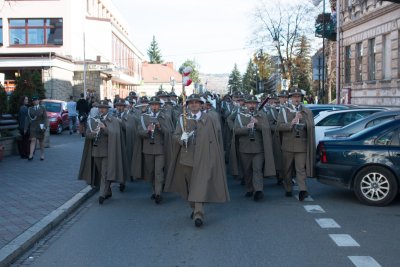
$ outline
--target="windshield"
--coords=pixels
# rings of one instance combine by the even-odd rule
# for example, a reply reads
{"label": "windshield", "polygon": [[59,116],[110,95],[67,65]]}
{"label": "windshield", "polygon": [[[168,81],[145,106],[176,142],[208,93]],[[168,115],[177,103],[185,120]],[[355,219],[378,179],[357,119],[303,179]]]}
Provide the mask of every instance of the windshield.
{"label": "windshield", "polygon": [[44,102],[43,104],[46,110],[46,111],[51,112],[60,112],[61,110],[61,103],[49,102]]}

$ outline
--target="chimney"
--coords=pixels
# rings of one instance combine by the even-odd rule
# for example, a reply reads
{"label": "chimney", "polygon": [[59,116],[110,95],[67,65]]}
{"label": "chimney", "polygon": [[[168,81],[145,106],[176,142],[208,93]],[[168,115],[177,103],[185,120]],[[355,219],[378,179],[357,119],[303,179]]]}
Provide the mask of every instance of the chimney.
{"label": "chimney", "polygon": [[98,55],[96,57],[96,62],[101,62],[101,57],[102,56]]}

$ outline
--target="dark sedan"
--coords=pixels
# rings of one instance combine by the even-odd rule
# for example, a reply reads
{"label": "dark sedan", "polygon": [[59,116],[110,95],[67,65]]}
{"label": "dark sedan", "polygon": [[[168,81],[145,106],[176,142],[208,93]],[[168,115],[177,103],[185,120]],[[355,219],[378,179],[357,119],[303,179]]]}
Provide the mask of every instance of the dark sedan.
{"label": "dark sedan", "polygon": [[390,120],[399,119],[400,117],[400,109],[395,111],[384,111],[375,113],[354,122],[341,128],[336,129],[328,130],[324,133],[326,137],[335,137],[333,138],[342,137],[347,137],[359,132],[364,129],[375,126]]}
{"label": "dark sedan", "polygon": [[384,206],[389,204],[397,195],[400,183],[400,120],[396,119],[366,129],[347,138],[329,139],[320,141],[318,148],[318,161],[316,165],[317,180],[323,183],[336,185],[353,190],[358,199],[365,204],[377,206]]}

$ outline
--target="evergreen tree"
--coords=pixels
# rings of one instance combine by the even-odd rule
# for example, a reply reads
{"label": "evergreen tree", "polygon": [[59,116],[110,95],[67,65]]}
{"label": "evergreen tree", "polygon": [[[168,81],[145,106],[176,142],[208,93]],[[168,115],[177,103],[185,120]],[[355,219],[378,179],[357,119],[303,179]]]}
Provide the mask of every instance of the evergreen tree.
{"label": "evergreen tree", "polygon": [[149,63],[154,64],[159,64],[163,62],[160,49],[159,49],[157,41],[155,40],[155,36],[153,36],[152,43],[151,41],[150,47],[147,51],[147,53],[149,57]]}
{"label": "evergreen tree", "polygon": [[200,83],[201,79],[200,81],[199,68],[200,68],[199,64],[193,59],[194,60],[189,60],[189,59],[185,61],[179,69],[179,71],[182,75],[184,67],[190,66],[192,69],[192,73],[191,71],[190,75],[189,75],[193,83]]}
{"label": "evergreen tree", "polygon": [[257,83],[257,71],[255,66],[252,60],[250,59],[245,73],[243,76],[243,82],[242,80],[243,88],[243,92],[250,93],[252,89],[255,93],[256,89]]}
{"label": "evergreen tree", "polygon": [[298,85],[299,88],[305,90],[307,94],[310,94],[311,89],[312,69],[311,64],[310,49],[310,45],[309,41],[305,35],[300,37],[296,46],[296,52],[295,65],[293,73],[293,83]]}
{"label": "evergreen tree", "polygon": [[37,70],[22,70],[20,76],[16,80],[16,87],[10,98],[10,110],[9,110],[11,114],[16,114],[19,109],[19,101],[21,96],[28,96],[29,100],[33,96],[37,96],[42,100],[45,96],[45,90],[42,81],[41,72]]}
{"label": "evergreen tree", "polygon": [[242,78],[237,66],[237,65],[235,62],[234,68],[229,76],[228,86],[230,93],[239,92],[242,90]]}
{"label": "evergreen tree", "polygon": [[0,115],[5,114],[7,111],[7,95],[5,89],[1,83],[0,84]]}

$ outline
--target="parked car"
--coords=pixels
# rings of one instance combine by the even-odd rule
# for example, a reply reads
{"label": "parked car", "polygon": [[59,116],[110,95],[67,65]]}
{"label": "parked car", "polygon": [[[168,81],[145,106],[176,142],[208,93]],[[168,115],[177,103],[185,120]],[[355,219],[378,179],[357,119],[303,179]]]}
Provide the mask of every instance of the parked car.
{"label": "parked car", "polygon": [[305,104],[304,106],[310,109],[315,117],[317,115],[322,111],[331,110],[338,110],[349,109],[353,107],[349,105],[343,105],[337,104],[339,105],[333,104]]}
{"label": "parked car", "polygon": [[319,182],[344,187],[353,190],[358,199],[365,204],[377,206],[384,206],[389,204],[397,196],[400,183],[400,120],[396,119],[366,129],[347,138],[322,140],[318,146],[317,153],[319,158],[316,164],[316,175]]}
{"label": "parked car", "polygon": [[48,99],[45,99],[41,101],[42,104],[45,108],[46,109],[49,122],[50,132],[53,133],[61,134],[63,130],[69,127],[69,122],[67,109],[66,107],[67,103],[64,101]]}
{"label": "parked car", "polygon": [[400,118],[400,109],[395,111],[383,111],[372,114],[364,118],[354,122],[344,127],[325,131],[325,137],[332,137],[336,138],[347,137],[352,135],[366,128],[372,127],[380,124],[387,121]]}
{"label": "parked car", "polygon": [[343,127],[353,122],[368,116],[374,113],[385,110],[384,108],[365,108],[361,109],[356,109],[334,110],[326,111],[322,111],[314,118],[315,126],[315,135],[316,147],[319,141],[325,136],[325,133],[328,129],[339,128]]}

